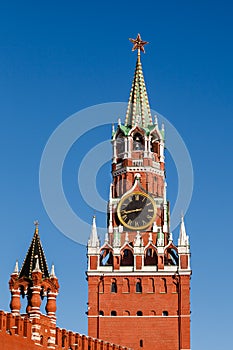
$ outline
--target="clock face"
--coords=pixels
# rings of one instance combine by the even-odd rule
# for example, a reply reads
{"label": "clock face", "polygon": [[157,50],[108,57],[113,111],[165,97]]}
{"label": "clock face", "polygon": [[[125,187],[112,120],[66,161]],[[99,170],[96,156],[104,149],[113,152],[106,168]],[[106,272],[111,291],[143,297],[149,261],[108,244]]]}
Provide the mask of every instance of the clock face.
{"label": "clock face", "polygon": [[156,206],[154,201],[152,197],[147,194],[140,192],[134,192],[123,197],[120,201],[118,205],[117,212],[118,217],[121,223],[127,228],[136,230],[145,229],[154,222],[156,215]]}

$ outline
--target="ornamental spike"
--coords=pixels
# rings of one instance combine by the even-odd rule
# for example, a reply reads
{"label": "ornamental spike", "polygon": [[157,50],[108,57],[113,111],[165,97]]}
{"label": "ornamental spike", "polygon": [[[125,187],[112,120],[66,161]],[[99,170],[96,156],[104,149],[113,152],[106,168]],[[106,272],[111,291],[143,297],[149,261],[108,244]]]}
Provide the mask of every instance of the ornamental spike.
{"label": "ornamental spike", "polygon": [[182,214],[181,218],[180,231],[178,242],[178,245],[181,246],[185,246],[189,245],[189,238],[186,233],[186,230],[184,220],[184,216]]}
{"label": "ornamental spike", "polygon": [[97,234],[96,219],[95,215],[94,214],[92,221],[92,228],[90,238],[88,244],[91,247],[99,247],[99,239]]}
{"label": "ornamental spike", "polygon": [[56,278],[55,271],[55,267],[53,263],[51,267],[50,277],[52,278]]}
{"label": "ornamental spike", "polygon": [[14,269],[13,274],[18,274],[19,272],[19,266],[18,261],[17,259],[15,265]]}
{"label": "ornamental spike", "polygon": [[36,262],[35,267],[33,271],[34,272],[41,272],[40,266],[39,263],[39,259],[38,255],[35,256]]}

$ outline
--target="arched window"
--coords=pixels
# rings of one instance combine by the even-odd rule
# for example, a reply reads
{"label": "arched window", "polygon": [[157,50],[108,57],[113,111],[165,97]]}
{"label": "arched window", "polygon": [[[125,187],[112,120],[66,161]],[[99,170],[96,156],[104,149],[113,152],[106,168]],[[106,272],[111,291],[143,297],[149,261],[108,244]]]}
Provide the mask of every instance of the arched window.
{"label": "arched window", "polygon": [[132,251],[129,249],[125,248],[122,253],[121,258],[121,263],[120,261],[121,266],[133,266],[134,262],[134,259]]}
{"label": "arched window", "polygon": [[117,316],[117,312],[114,310],[111,311],[111,316]]}
{"label": "arched window", "polygon": [[41,335],[40,338],[40,345],[43,345],[43,335]]}
{"label": "arched window", "polygon": [[102,310],[100,310],[99,313],[100,316],[104,316],[104,311]]}
{"label": "arched window", "polygon": [[168,316],[168,311],[164,310],[162,313],[162,316]]}
{"label": "arched window", "polygon": [[125,146],[124,143],[125,143],[123,134],[119,134],[116,140],[116,141],[117,157],[120,158],[122,158],[125,150]]}
{"label": "arched window", "polygon": [[138,313],[135,315],[139,316],[143,316],[142,310],[141,312],[140,310],[136,312]]}
{"label": "arched window", "polygon": [[179,266],[178,265],[179,259],[177,251],[173,248],[169,248],[166,250],[165,257],[165,265]]}
{"label": "arched window", "polygon": [[117,293],[117,286],[116,279],[114,279],[112,280],[111,289],[111,293]]}
{"label": "arched window", "polygon": [[146,253],[144,259],[144,265],[147,266],[157,266],[158,262],[157,254],[156,253],[155,249],[151,248],[148,248],[146,251]]}
{"label": "arched window", "polygon": [[133,137],[133,148],[136,152],[138,150],[143,150],[144,148],[144,143],[142,135],[139,133],[135,133]]}
{"label": "arched window", "polygon": [[136,283],[136,292],[138,293],[142,293],[142,286],[141,281],[139,278]]}
{"label": "arched window", "polygon": [[109,249],[105,248],[101,251],[100,256],[100,265],[103,266],[112,266],[113,264],[113,258],[112,251]]}

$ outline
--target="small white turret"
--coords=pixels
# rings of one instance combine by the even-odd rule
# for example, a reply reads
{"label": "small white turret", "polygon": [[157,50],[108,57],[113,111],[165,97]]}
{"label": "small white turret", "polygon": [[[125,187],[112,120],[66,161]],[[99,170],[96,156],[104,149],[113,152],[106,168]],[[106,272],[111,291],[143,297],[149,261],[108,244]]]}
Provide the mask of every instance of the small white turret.
{"label": "small white turret", "polygon": [[99,240],[97,233],[96,221],[96,217],[94,216],[93,215],[92,228],[90,238],[88,242],[88,246],[93,248],[95,247],[99,248],[100,243]]}
{"label": "small white turret", "polygon": [[114,248],[119,248],[121,245],[121,231],[122,233],[121,224],[119,227],[115,227],[113,231],[114,232],[113,245]]}
{"label": "small white turret", "polygon": [[158,234],[157,242],[157,246],[164,246],[164,233],[162,231],[161,227],[159,227]]}
{"label": "small white turret", "polygon": [[17,259],[15,265],[14,269],[13,274],[17,274],[18,276],[19,270],[18,260]]}
{"label": "small white turret", "polygon": [[55,278],[56,277],[55,272],[55,267],[53,263],[51,267],[50,277]]}
{"label": "small white turret", "polygon": [[185,229],[184,218],[182,214],[181,218],[180,231],[178,242],[178,246],[189,246],[189,237],[186,233],[186,227]]}
{"label": "small white turret", "polygon": [[140,231],[137,231],[136,238],[135,236],[134,246],[137,247],[141,247],[142,243]]}
{"label": "small white turret", "polygon": [[149,236],[149,243],[153,243],[152,231],[151,233],[150,231]]}
{"label": "small white turret", "polygon": [[153,224],[153,232],[157,232],[158,231],[158,227],[156,223],[156,220]]}
{"label": "small white turret", "polygon": [[39,263],[39,259],[38,255],[35,255],[36,262],[35,267],[33,271],[34,272],[41,272],[40,266]]}

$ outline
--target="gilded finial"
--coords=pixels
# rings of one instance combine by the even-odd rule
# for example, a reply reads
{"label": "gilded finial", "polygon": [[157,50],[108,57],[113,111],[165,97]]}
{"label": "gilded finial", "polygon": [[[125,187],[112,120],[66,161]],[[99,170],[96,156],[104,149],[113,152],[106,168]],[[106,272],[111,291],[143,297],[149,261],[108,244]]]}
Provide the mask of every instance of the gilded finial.
{"label": "gilded finial", "polygon": [[34,221],[35,229],[35,233],[38,234],[39,230],[39,221],[37,220]]}
{"label": "gilded finial", "polygon": [[148,44],[150,42],[144,41],[142,40],[140,35],[139,32],[136,38],[136,39],[129,38],[130,42],[134,44],[133,45],[132,51],[138,50],[138,58],[140,61],[140,51],[144,52],[145,54],[145,50],[144,45]]}

